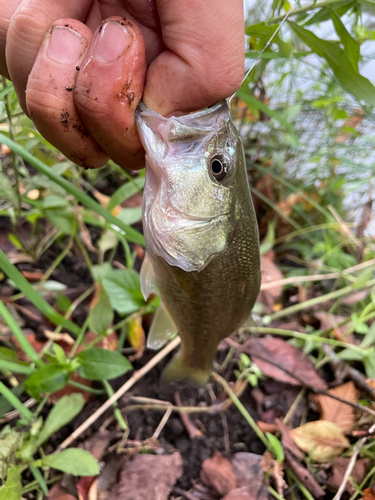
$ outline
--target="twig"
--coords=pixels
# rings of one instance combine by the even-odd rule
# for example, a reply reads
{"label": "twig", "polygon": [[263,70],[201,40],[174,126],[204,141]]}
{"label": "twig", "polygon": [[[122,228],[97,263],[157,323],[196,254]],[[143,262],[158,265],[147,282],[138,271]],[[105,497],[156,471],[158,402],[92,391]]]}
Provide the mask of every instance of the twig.
{"label": "twig", "polygon": [[[202,433],[194,424],[186,413],[180,413],[180,417],[186,430],[188,434],[190,439],[193,439],[202,437]],[[176,390],[175,394],[175,398],[176,404],[179,407],[183,407],[182,402],[179,394]]]}
{"label": "twig", "polygon": [[119,399],[138,381],[155,366],[165,357],[180,344],[181,340],[180,337],[176,337],[163,349],[158,353],[144,366],[139,370],[134,373],[132,377],[101,406],[66,439],[62,442],[56,450],[59,451],[69,446],[85,431],[107,410]]}
{"label": "twig", "polygon": [[172,408],[168,408],[162,418],[158,426],[152,436],[151,439],[155,439],[156,440],[158,439],[161,432],[164,428],[172,412]]}
{"label": "twig", "polygon": [[[345,490],[348,479],[354,468],[361,447],[363,446],[367,439],[367,436],[358,441],[353,449],[353,453],[351,457],[342,482],[333,500],[340,500]],[[370,434],[375,431],[375,423],[369,430]]]}
{"label": "twig", "polygon": [[182,496],[188,500],[200,500],[196,496],[177,487],[173,487],[173,493],[175,493],[181,496]]}

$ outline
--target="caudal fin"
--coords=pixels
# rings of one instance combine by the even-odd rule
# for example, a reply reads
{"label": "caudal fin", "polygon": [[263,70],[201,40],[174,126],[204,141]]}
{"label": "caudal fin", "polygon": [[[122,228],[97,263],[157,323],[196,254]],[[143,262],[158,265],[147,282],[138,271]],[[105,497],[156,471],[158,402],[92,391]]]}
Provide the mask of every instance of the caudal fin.
{"label": "caudal fin", "polygon": [[180,351],[175,356],[165,368],[162,374],[162,382],[166,383],[170,383],[177,380],[187,380],[195,384],[195,385],[202,386],[206,384],[209,378],[211,370],[200,370],[186,365],[181,359]]}

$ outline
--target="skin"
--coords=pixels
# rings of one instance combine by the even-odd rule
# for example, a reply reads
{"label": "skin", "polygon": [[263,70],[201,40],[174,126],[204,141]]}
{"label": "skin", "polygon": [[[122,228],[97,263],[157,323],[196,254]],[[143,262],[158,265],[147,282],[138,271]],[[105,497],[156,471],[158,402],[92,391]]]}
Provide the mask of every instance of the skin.
{"label": "skin", "polygon": [[57,147],[71,160],[85,167],[101,167],[111,158],[124,168],[134,169],[144,167],[144,152],[137,133],[134,114],[141,97],[149,108],[165,116],[174,113],[184,113],[207,107],[234,93],[240,85],[243,75],[244,51],[244,28],[242,0],[121,0],[0,0],[0,73],[12,80],[22,107],[45,138]]}

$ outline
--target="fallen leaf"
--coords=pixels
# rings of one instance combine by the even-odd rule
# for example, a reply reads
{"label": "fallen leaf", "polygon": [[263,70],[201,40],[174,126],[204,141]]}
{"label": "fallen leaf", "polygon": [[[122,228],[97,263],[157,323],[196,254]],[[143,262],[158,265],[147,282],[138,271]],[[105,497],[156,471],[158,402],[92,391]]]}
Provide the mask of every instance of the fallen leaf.
{"label": "fallen leaf", "polygon": [[[319,376],[310,360],[302,351],[281,339],[269,336],[264,338],[253,338],[247,341],[243,346],[243,351],[249,354],[254,362],[265,375],[272,378],[292,385],[313,387],[321,389],[326,389],[326,384]],[[298,375],[298,379],[293,377],[291,373]],[[282,368],[285,368],[285,372]]]}
{"label": "fallen leaf", "polygon": [[280,496],[284,498],[283,494],[284,488],[287,488],[287,485],[284,479],[284,473],[283,464],[275,460],[270,452],[266,451],[264,454],[261,464],[263,471],[270,475],[276,483],[276,489]]}
{"label": "fallen leaf", "polygon": [[35,282],[39,281],[43,278],[44,274],[42,271],[34,270],[36,271],[30,271],[24,270],[20,273],[24,276],[27,281],[31,282]]}
{"label": "fallen leaf", "polygon": [[290,452],[298,458],[303,459],[303,455],[292,439],[290,435],[290,430],[286,425],[283,420],[279,418],[280,419],[276,419],[276,423],[280,432],[281,432],[281,442],[283,446],[284,450],[286,450]]}
{"label": "fallen leaf", "polygon": [[236,477],[231,463],[225,458],[222,455],[219,451],[216,451],[213,457],[205,460],[202,465],[200,476],[201,480],[208,486],[213,489],[222,496],[228,493],[236,487]]}
{"label": "fallen leaf", "polygon": [[[111,433],[107,430],[99,431],[89,438],[84,444],[84,449],[89,452],[99,461],[101,460],[102,456],[106,449],[111,438]],[[80,500],[89,500],[89,495],[92,486],[97,476],[82,476],[77,485],[77,489]]]}
{"label": "fallen leaf", "polygon": [[361,301],[366,298],[369,294],[371,290],[372,289],[367,289],[365,290],[359,290],[356,292],[351,294],[344,298],[340,300],[340,303],[346,305],[352,305],[357,303]]}
{"label": "fallen leaf", "polygon": [[50,490],[48,496],[48,500],[76,500],[76,498],[67,492],[63,486],[62,487],[61,483],[56,483]]}
{"label": "fallen leaf", "polygon": [[320,330],[324,331],[327,330],[332,329],[337,332],[339,337],[343,337],[344,336],[347,325],[344,325],[340,327],[337,325],[348,318],[347,317],[330,314],[325,311],[315,311],[314,315],[320,322]]}
{"label": "fallen leaf", "polygon": [[131,361],[135,359],[139,359],[142,355],[145,347],[145,333],[142,324],[142,316],[139,314],[134,314],[129,321],[128,326],[127,339],[132,346],[136,351],[136,355],[132,357]]}
{"label": "fallen leaf", "polygon": [[240,488],[236,488],[229,492],[226,496],[221,499],[223,500],[258,500],[259,497],[253,492],[251,488],[247,486],[244,486]]}
{"label": "fallen leaf", "polygon": [[[260,465],[262,461],[263,457],[252,453],[239,452],[234,455],[231,461],[234,473],[237,479],[237,488],[248,488],[253,493],[251,499],[262,500],[268,500],[268,490],[264,483],[264,473]],[[229,500],[235,500],[234,498]]]}
{"label": "fallen leaf", "polygon": [[364,495],[362,500],[375,500],[375,484],[370,488],[366,488],[364,491]]}
{"label": "fallen leaf", "polygon": [[174,484],[177,478],[181,476],[183,463],[182,458],[179,452],[176,452],[171,455],[161,455],[163,456],[141,454],[136,456],[133,460],[124,464],[121,469],[119,482],[115,486],[107,498],[107,500],[167,500]]}
{"label": "fallen leaf", "polygon": [[320,420],[307,423],[300,427],[290,430],[290,436],[300,449],[311,456],[312,460],[320,462],[327,462],[332,460],[343,452],[350,444],[348,440],[344,435],[342,429],[335,424],[324,420]]}
{"label": "fallen leaf", "polygon": [[313,496],[314,499],[316,499],[324,497],[326,493],[323,489],[314,478],[308,469],[298,462],[288,450],[285,450],[286,463],[291,469],[299,479],[302,483],[310,492]]}
{"label": "fallen leaf", "polygon": [[[361,484],[368,471],[372,461],[368,458],[357,460],[351,473],[349,479],[346,484],[345,491],[351,496],[355,491],[350,478],[353,478],[356,484]],[[332,475],[328,481],[328,486],[334,490],[338,490],[343,480],[346,471],[350,461],[350,458],[336,457],[333,463],[332,470]]]}
{"label": "fallen leaf", "polygon": [[[261,279],[262,285],[283,279],[282,273],[271,259],[261,255]],[[281,284],[266,290],[261,290],[258,296],[257,301],[262,303],[266,312],[270,312],[272,308],[276,303],[282,292],[282,288]]]}
{"label": "fallen leaf", "polygon": [[[354,408],[346,404],[322,394],[318,394],[313,397],[321,409],[321,419],[327,421],[333,422],[344,431],[348,431],[352,428],[355,421]],[[332,395],[339,397],[353,403],[358,403],[359,394],[353,382],[351,381],[328,391]]]}
{"label": "fallen leaf", "polygon": [[275,424],[269,423],[259,420],[258,422],[257,420],[257,425],[259,428],[264,434],[268,432],[274,434],[279,430],[277,425]]}

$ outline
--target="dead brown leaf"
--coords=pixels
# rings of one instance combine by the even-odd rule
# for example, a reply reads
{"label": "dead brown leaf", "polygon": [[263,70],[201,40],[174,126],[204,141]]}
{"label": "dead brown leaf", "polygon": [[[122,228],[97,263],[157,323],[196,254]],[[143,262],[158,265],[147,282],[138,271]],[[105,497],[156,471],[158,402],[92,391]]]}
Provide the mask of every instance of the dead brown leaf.
{"label": "dead brown leaf", "polygon": [[[101,460],[102,456],[105,451],[107,447],[111,437],[111,433],[107,430],[103,430],[96,433],[87,440],[84,444],[84,449],[89,452],[99,461]],[[94,481],[97,476],[84,476],[80,478],[77,487],[78,495],[80,500],[89,500],[89,493]]]}
{"label": "dead brown leaf", "polygon": [[124,464],[121,469],[119,482],[112,490],[106,500],[143,500],[147,499],[154,500],[167,500],[174,484],[176,480],[182,473],[182,457],[178,451],[170,455],[159,456],[142,454],[137,456],[131,461]]}
{"label": "dead brown leaf", "polygon": [[371,290],[367,289],[368,290],[359,290],[340,300],[340,303],[346,305],[352,305],[357,303],[361,301],[368,296]]}
{"label": "dead brown leaf", "polygon": [[243,487],[234,489],[230,492],[224,497],[223,496],[222,500],[256,500],[259,498],[254,493],[251,488],[247,486],[243,486]]}
{"label": "dead brown leaf", "polygon": [[310,422],[290,431],[290,436],[299,448],[311,456],[312,460],[319,462],[329,462],[342,453],[350,444],[348,440],[344,435],[342,429],[335,424],[328,421],[320,420]]}
{"label": "dead brown leaf", "polygon": [[275,460],[270,452],[266,451],[264,454],[261,464],[263,471],[268,473],[273,479],[276,484],[276,489],[280,496],[284,498],[283,492],[287,485],[284,479],[284,473],[283,464]]}
{"label": "dead brown leaf", "polygon": [[282,437],[281,440],[284,450],[290,451],[291,453],[300,459],[303,459],[303,455],[302,453],[296,445],[290,435],[290,430],[286,425],[283,420],[279,418],[280,419],[276,419],[276,423],[280,432]]}
{"label": "dead brown leaf", "polygon": [[257,425],[262,432],[265,433],[269,432],[270,433],[275,434],[279,430],[277,425],[273,423],[269,423],[259,420],[258,422],[257,420]]}
{"label": "dead brown leaf", "polygon": [[370,488],[366,488],[364,491],[364,495],[362,500],[375,500],[375,484]]}
{"label": "dead brown leaf", "polygon": [[297,461],[289,451],[285,450],[286,463],[295,474],[309,491],[313,496],[314,499],[316,499],[324,497],[326,492],[323,489],[314,478],[307,468]]}
{"label": "dead brown leaf", "polygon": [[[271,337],[254,338],[247,341],[243,346],[243,350],[249,354],[260,369],[264,374],[272,378],[292,385],[313,387],[321,389],[326,389],[326,384],[320,377],[308,357],[300,350],[282,339]],[[292,373],[297,375],[298,379],[293,377]],[[285,368],[285,372],[282,368]]]}
{"label": "dead brown leaf", "polygon": [[262,500],[268,500],[268,490],[264,483],[264,473],[260,465],[262,461],[263,457],[252,453],[239,452],[234,455],[231,461],[237,480],[237,488],[247,488],[253,493],[251,499]]}
{"label": "dead brown leaf", "polygon": [[56,483],[50,490],[48,496],[48,500],[76,500],[76,498],[67,492],[60,483]]}
{"label": "dead brown leaf", "polygon": [[[268,283],[280,280],[284,278],[281,272],[273,261],[265,256],[261,256],[261,278],[262,284]],[[283,286],[279,285],[274,287],[267,290],[261,290],[258,296],[258,301],[262,303],[266,312],[270,312],[280,296],[282,292],[282,287]]]}
{"label": "dead brown leaf", "polygon": [[[334,490],[338,490],[342,482],[350,461],[350,458],[336,457],[333,463],[332,470],[332,475],[328,481],[328,486]],[[362,482],[368,471],[371,463],[371,460],[367,458],[363,459],[357,460],[351,473],[349,479],[346,484],[345,491],[351,496],[355,491],[350,478],[353,478],[357,485]]]}
{"label": "dead brown leaf", "polygon": [[[313,397],[321,409],[321,419],[332,422],[339,426],[344,432],[349,430],[352,428],[355,421],[354,408],[346,404],[322,394],[318,394]],[[359,394],[353,382],[350,381],[346,383],[328,391],[332,395],[339,397],[353,403],[358,403]]]}
{"label": "dead brown leaf", "polygon": [[216,451],[213,457],[205,460],[202,465],[200,476],[201,480],[208,486],[213,489],[222,496],[228,493],[236,487],[236,477],[231,463],[218,451]]}

